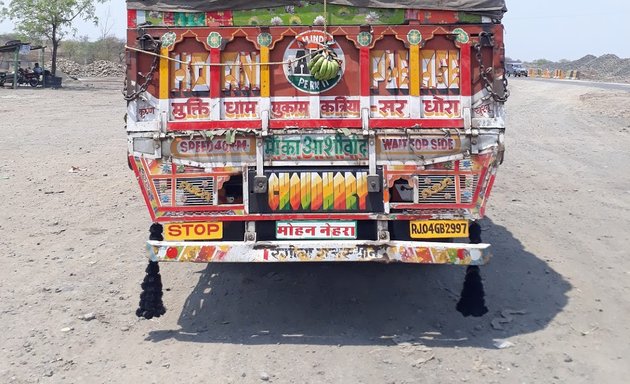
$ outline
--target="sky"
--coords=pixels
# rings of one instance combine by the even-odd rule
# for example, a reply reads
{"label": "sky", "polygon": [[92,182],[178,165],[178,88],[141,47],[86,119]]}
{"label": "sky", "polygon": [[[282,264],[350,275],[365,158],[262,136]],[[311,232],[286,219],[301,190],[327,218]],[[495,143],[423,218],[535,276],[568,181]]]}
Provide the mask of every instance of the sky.
{"label": "sky", "polygon": [[[623,58],[630,58],[630,0],[599,0],[595,2],[584,0],[507,0],[508,13],[504,16],[506,55],[513,59],[527,61],[543,58],[555,61],[562,59],[575,60],[589,54],[599,55],[611,53]],[[126,25],[125,0],[110,0],[97,6],[97,14],[104,23],[108,19],[112,34],[124,38]],[[79,29],[78,36],[88,35],[92,40],[100,36],[100,28],[89,23],[78,22],[74,25]],[[0,33],[12,31],[13,26],[8,20],[0,23]],[[111,15],[107,19],[108,10]]]}

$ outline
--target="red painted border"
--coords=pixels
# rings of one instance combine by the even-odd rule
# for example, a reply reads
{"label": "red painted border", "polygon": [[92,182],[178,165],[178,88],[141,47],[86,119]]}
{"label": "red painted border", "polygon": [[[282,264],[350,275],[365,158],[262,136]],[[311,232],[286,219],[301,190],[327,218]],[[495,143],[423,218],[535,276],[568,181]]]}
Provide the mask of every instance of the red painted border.
{"label": "red painted border", "polygon": [[[169,131],[209,130],[216,129],[262,129],[262,120],[222,120],[218,121],[169,121],[167,126]],[[463,126],[463,119],[370,119],[370,128],[375,129],[382,129],[389,128],[393,129],[402,128],[457,128]],[[361,128],[362,124],[361,119],[305,119],[301,120],[270,120],[270,129],[280,129],[293,128],[297,129],[320,128]]]}
{"label": "red painted border", "polygon": [[219,121],[169,121],[166,128],[170,131],[206,130],[219,129],[262,129],[262,120],[236,120],[232,121],[228,120],[221,120]]}
{"label": "red painted border", "polygon": [[470,204],[445,203],[427,204],[398,203],[390,203],[391,209],[419,209],[417,210],[424,209],[468,209],[476,207],[474,203]]}
{"label": "red painted border", "polygon": [[371,220],[376,220],[383,217],[387,217],[390,221],[401,220],[421,220],[430,219],[434,216],[430,213],[424,214],[403,214],[399,213],[389,214],[380,214],[380,215],[369,213],[364,214],[283,214],[285,215],[275,214],[246,215],[240,216],[224,215],[191,216],[169,217],[160,217],[156,220],[161,223],[172,222],[205,221],[237,222],[248,221],[269,221],[292,220],[356,220],[360,221]]}
{"label": "red painted border", "polygon": [[485,192],[484,198],[481,205],[479,214],[482,216],[485,216],[485,211],[487,202],[490,196],[491,191],[495,180],[496,175],[491,175],[490,178],[488,185]]}
{"label": "red painted border", "polygon": [[360,92],[361,96],[370,96],[371,74],[370,67],[371,69],[370,56],[370,49],[367,47],[362,47],[360,50],[360,78],[361,90]]}
{"label": "red painted border", "polygon": [[370,213],[358,214],[306,214],[302,213],[300,214],[254,214],[238,216],[229,215],[191,216],[169,217],[162,217],[158,218],[158,222],[169,222],[173,221],[178,222],[195,220],[200,222],[200,220],[234,222],[243,221],[267,221],[290,220],[294,220],[298,219],[303,220],[374,220],[374,214]]}
{"label": "red painted border", "polygon": [[133,9],[128,9],[127,12],[127,28],[136,28],[137,24],[137,10]]}
{"label": "red painted border", "polygon": [[472,73],[471,52],[471,48],[470,44],[462,44],[460,51],[460,65],[461,87],[461,96],[472,96]]}
{"label": "red painted border", "polygon": [[[158,220],[156,214],[152,208],[150,200],[142,182],[140,173],[138,168],[134,157],[128,154],[128,158],[134,172],[143,196],[150,215],[152,221],[155,222]],[[146,168],[145,171],[146,174]],[[148,173],[147,176],[148,179]]]}
{"label": "red painted border", "polygon": [[[223,66],[210,66],[210,97],[214,99],[219,99],[221,96],[220,88],[221,82],[221,70],[223,70]],[[213,47],[210,51],[210,60],[212,64],[221,64],[221,50]]]}
{"label": "red painted border", "polygon": [[175,206],[158,208],[158,212],[220,212],[236,210],[244,210],[244,205],[234,205],[226,206],[220,205],[222,206],[193,206],[179,207]]}
{"label": "red painted border", "polygon": [[463,119],[370,119],[370,128],[447,128],[454,128],[463,127],[464,122]]}
{"label": "red painted border", "polygon": [[301,120],[270,120],[270,128],[275,129],[294,128],[298,129],[307,128],[361,128],[362,124],[361,119],[305,119]]}

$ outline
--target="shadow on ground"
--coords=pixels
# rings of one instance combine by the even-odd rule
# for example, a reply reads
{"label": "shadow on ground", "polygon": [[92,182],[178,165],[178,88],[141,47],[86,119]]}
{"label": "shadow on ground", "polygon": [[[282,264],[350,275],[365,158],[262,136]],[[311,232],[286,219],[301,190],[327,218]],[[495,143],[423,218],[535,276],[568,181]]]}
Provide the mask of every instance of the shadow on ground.
{"label": "shadow on ground", "polygon": [[[390,265],[345,263],[333,264],[211,264],[200,273],[198,284],[188,298],[178,320],[179,329],[152,331],[146,339],[156,342],[168,339],[204,343],[273,344],[390,345],[392,335],[410,335],[430,346],[469,346],[492,348],[492,338],[502,338],[533,332],[544,328],[567,304],[567,294],[572,286],[545,262],[542,255],[535,255],[526,251],[522,243],[505,228],[486,219],[482,222],[484,241],[491,242],[494,256],[490,263],[482,269],[486,291],[486,302],[491,312],[481,318],[465,318],[454,309],[462,285],[465,269],[457,266]],[[505,309],[522,310],[526,312],[503,325],[505,330],[495,330],[490,324]]]}

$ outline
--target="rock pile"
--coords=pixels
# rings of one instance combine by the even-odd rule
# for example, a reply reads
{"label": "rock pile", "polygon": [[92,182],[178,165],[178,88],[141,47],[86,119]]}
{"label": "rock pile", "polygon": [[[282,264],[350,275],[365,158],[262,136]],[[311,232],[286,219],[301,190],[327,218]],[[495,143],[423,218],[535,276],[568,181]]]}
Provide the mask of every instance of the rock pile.
{"label": "rock pile", "polygon": [[[82,65],[70,60],[63,58],[57,58],[57,71],[72,77],[120,77],[124,75],[125,71],[125,66],[124,64],[101,60],[95,61],[86,65]],[[48,68],[50,68],[50,64],[48,64]]]}
{"label": "rock pile", "polygon": [[[623,59],[613,54],[606,54],[601,56],[587,55],[575,61],[565,61],[546,64],[544,69],[548,69],[552,72],[557,69],[566,71],[577,70],[579,73],[579,78],[584,79],[602,81],[625,82],[630,82],[630,58]],[[536,68],[534,64],[524,63],[529,68]]]}

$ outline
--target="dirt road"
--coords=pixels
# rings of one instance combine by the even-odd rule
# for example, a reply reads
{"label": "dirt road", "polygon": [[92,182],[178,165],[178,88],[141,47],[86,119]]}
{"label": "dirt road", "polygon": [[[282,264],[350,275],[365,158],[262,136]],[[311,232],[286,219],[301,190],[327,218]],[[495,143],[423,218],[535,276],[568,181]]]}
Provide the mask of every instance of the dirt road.
{"label": "dirt road", "polygon": [[[463,318],[454,308],[464,273],[463,268],[395,265],[207,265],[164,264],[162,270],[168,314],[158,320],[138,320],[134,314],[146,263],[144,246],[150,222],[132,172],[126,168],[123,122],[124,104],[115,83],[100,82],[93,87],[75,86],[60,90],[0,90],[0,199],[5,206],[0,215],[0,383],[257,383],[266,381],[280,383],[627,383],[630,351],[630,268],[628,264],[630,237],[630,92],[514,79],[509,107],[508,151],[493,192],[487,219],[483,220],[484,240],[493,243],[494,259],[482,270],[490,313],[481,319]],[[494,346],[506,339],[505,350]]]}

